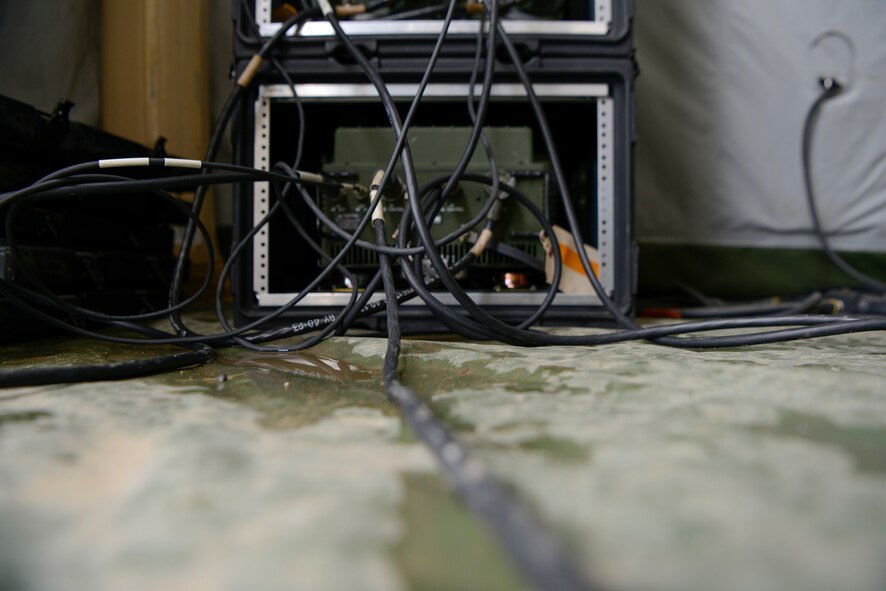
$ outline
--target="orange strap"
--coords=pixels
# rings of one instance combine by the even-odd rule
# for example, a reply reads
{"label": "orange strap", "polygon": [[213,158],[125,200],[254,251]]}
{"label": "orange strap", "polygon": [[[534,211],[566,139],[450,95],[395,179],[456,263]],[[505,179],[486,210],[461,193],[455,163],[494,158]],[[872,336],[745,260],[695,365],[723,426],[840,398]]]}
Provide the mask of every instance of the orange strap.
{"label": "orange strap", "polygon": [[[564,245],[560,244],[559,246],[562,262],[564,266],[582,275],[585,275],[585,271],[578,253]],[[595,276],[599,277],[599,264],[590,260]]]}

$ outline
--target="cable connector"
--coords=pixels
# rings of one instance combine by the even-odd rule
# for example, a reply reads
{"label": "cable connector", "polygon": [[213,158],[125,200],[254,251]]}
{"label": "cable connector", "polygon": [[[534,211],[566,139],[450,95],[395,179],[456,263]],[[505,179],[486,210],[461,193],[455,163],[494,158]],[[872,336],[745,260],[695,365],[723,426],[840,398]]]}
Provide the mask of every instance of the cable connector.
{"label": "cable connector", "polygon": [[[384,178],[385,172],[382,168],[375,173],[375,174],[372,180],[369,195],[370,202],[376,199],[379,189],[380,184]],[[384,221],[384,214],[382,202],[382,199],[379,199],[372,213],[372,221],[379,220]]]}
{"label": "cable connector", "polygon": [[488,227],[484,227],[470,251],[474,256],[478,258],[481,256],[492,240],[493,236],[492,230]]}
{"label": "cable connector", "polygon": [[296,171],[299,180],[312,184],[321,184],[326,182],[326,178],[319,174],[299,170]]}
{"label": "cable connector", "polygon": [[[500,190],[497,197],[496,201],[490,209],[486,217],[487,221],[497,222],[503,210],[504,202],[508,197],[508,193]],[[508,174],[499,175],[500,182],[511,187],[515,187],[515,176]],[[491,195],[491,187],[486,189]]]}
{"label": "cable connector", "polygon": [[249,87],[254,77],[264,63],[264,59],[259,54],[255,54],[251,59],[235,83],[245,89]]}
{"label": "cable connector", "polygon": [[464,4],[464,8],[465,12],[469,15],[482,15],[485,11],[485,7],[481,1],[477,0],[470,0]]}
{"label": "cable connector", "polygon": [[819,83],[823,89],[827,92],[838,92],[842,90],[842,86],[839,81],[835,78],[831,76],[823,76],[819,79]]}
{"label": "cable connector", "polygon": [[328,16],[334,13],[334,10],[329,1],[330,0],[317,0],[317,4],[324,16]]}
{"label": "cable connector", "polygon": [[340,18],[346,18],[366,13],[367,11],[365,4],[349,4],[338,5],[334,8],[336,16]]}
{"label": "cable connector", "polygon": [[364,186],[359,184],[353,183],[342,183],[342,188],[352,192],[357,200],[360,201],[367,200],[369,193],[368,189]]}

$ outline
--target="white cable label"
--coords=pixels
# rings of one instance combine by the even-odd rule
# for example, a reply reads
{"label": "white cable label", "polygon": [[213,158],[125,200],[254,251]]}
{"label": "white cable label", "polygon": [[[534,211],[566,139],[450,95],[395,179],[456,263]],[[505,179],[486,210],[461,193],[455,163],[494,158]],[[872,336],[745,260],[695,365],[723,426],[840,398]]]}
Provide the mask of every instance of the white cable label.
{"label": "white cable label", "polygon": [[382,200],[380,199],[373,210],[371,218],[373,220],[371,221],[380,220],[384,221],[384,214],[383,209]]}
{"label": "white cable label", "polygon": [[164,165],[169,167],[186,168],[191,168],[198,169],[202,168],[202,161],[198,160],[189,159],[171,158],[164,158]]}
{"label": "white cable label", "polygon": [[146,158],[126,158],[106,159],[98,161],[99,168],[111,168],[134,167],[150,166],[150,159],[145,157]]}
{"label": "white cable label", "polygon": [[301,171],[297,171],[298,177],[301,180],[311,183],[322,183],[326,181],[323,176],[318,174],[307,172]]}

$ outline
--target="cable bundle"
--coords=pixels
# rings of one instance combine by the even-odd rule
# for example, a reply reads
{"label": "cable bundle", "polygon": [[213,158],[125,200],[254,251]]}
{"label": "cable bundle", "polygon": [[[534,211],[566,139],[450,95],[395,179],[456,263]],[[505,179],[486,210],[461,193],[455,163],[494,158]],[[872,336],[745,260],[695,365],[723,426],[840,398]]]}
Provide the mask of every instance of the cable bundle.
{"label": "cable bundle", "polygon": [[[308,348],[335,333],[341,334],[361,317],[385,313],[388,341],[383,373],[386,392],[414,431],[438,458],[443,471],[468,506],[487,522],[527,577],[539,588],[576,589],[590,588],[570,561],[521,504],[472,460],[467,450],[437,421],[415,392],[400,381],[397,369],[401,346],[398,306],[417,296],[449,330],[467,338],[495,340],[518,346],[576,345],[591,346],[641,339],[672,347],[705,348],[732,347],[886,329],[886,319],[806,315],[734,317],[641,328],[614,304],[596,277],[584,248],[576,249],[582,266],[601,303],[621,329],[614,332],[564,336],[533,329],[554,301],[563,265],[551,222],[523,193],[500,181],[495,156],[483,132],[498,51],[505,51],[530,103],[551,164],[553,177],[575,245],[584,244],[567,180],[544,112],[516,49],[501,23],[497,2],[487,2],[483,15],[489,27],[480,27],[467,106],[473,127],[461,158],[452,173],[419,187],[407,135],[441,52],[458,2],[448,1],[442,28],[407,114],[402,119],[380,75],[340,27],[335,9],[325,0],[318,6],[294,14],[259,50],[236,81],[214,129],[204,161],[154,158],[105,160],[65,168],[21,190],[0,196],[12,257],[29,282],[29,289],[0,279],[0,294],[34,317],[81,335],[117,343],[182,346],[189,351],[141,361],[89,367],[7,371],[0,373],[0,386],[121,378],[194,365],[212,360],[214,346],[237,346],[264,351],[286,352]],[[166,309],[135,315],[109,315],[75,306],[53,295],[16,255],[14,232],[17,207],[28,201],[146,192],[173,204],[188,218]],[[337,180],[299,169],[304,149],[305,115],[289,74],[273,56],[273,48],[289,29],[321,16],[329,22],[343,46],[376,89],[396,143],[385,167],[379,170],[369,190],[367,213],[352,232],[341,228],[323,213],[308,190],[314,187],[338,190],[349,187]],[[502,192],[528,209],[553,243],[554,278],[541,306],[516,324],[506,323],[473,301],[455,276],[475,262],[488,246],[495,219],[490,214]],[[260,318],[235,328],[227,320],[222,294],[233,266],[260,230],[276,216],[282,216],[326,264],[314,280],[286,304]],[[254,77],[267,61],[283,77],[295,98],[299,119],[295,161],[276,163],[270,171],[214,162],[224,130]],[[181,313],[210,290],[215,264],[209,233],[198,217],[209,185],[252,182],[268,181],[276,197],[274,204],[233,247],[215,286],[216,313],[222,332],[201,335],[188,326]],[[342,274],[351,284],[349,303],[336,313],[282,327],[278,320],[332,274]],[[429,226],[459,183],[478,183],[490,186],[489,198],[473,219],[441,238],[433,238]],[[388,244],[380,199],[399,162],[403,172],[407,207],[397,229],[395,244]],[[346,242],[336,256],[330,256],[311,238],[292,208],[292,199],[301,200],[328,230]],[[209,271],[199,289],[185,298],[183,284],[188,257],[198,232],[209,252]],[[378,254],[379,268],[363,290],[342,261],[350,249],[362,249]],[[471,250],[459,261],[445,262],[439,248],[480,230]],[[135,167],[183,169],[187,173],[135,181],[122,174]],[[464,173],[478,145],[485,151],[490,167],[488,176]],[[776,329],[725,336],[686,336],[711,330],[767,328]],[[198,186],[190,207],[173,197],[169,191]],[[128,331],[132,336],[111,335],[84,327],[88,322]],[[441,288],[453,296],[461,308],[455,309],[440,302],[432,290]],[[148,323],[168,318],[172,329],[165,332]],[[310,335],[295,344],[274,345],[275,340]],[[421,271],[423,260],[433,268],[435,279],[427,280]],[[374,243],[359,238],[370,223],[375,234]],[[408,283],[408,288],[396,290],[395,271]],[[472,92],[478,79],[482,90],[476,98]],[[808,153],[810,117],[803,151]],[[381,289],[385,299],[369,301]]]}

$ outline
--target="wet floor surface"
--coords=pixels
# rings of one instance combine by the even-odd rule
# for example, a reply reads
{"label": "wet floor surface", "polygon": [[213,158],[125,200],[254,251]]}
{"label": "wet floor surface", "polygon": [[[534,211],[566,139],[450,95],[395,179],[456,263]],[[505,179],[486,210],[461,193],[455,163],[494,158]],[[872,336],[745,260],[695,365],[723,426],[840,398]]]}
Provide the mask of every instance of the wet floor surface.
{"label": "wet floor surface", "polygon": [[[437,477],[433,459],[408,432],[382,393],[379,374],[385,343],[382,339],[335,338],[301,354],[263,354],[225,349],[213,365],[135,381],[0,390],[0,589],[40,590],[512,589],[521,585],[505,559]],[[886,584],[886,334],[868,334],[728,351],[682,351],[635,343],[591,349],[569,347],[529,350],[496,345],[411,340],[404,344],[403,376],[481,459],[535,509],[595,581],[612,590],[802,589],[880,590]],[[78,341],[56,339],[0,349],[4,369],[36,362],[68,363],[130,358],[157,352]]]}

